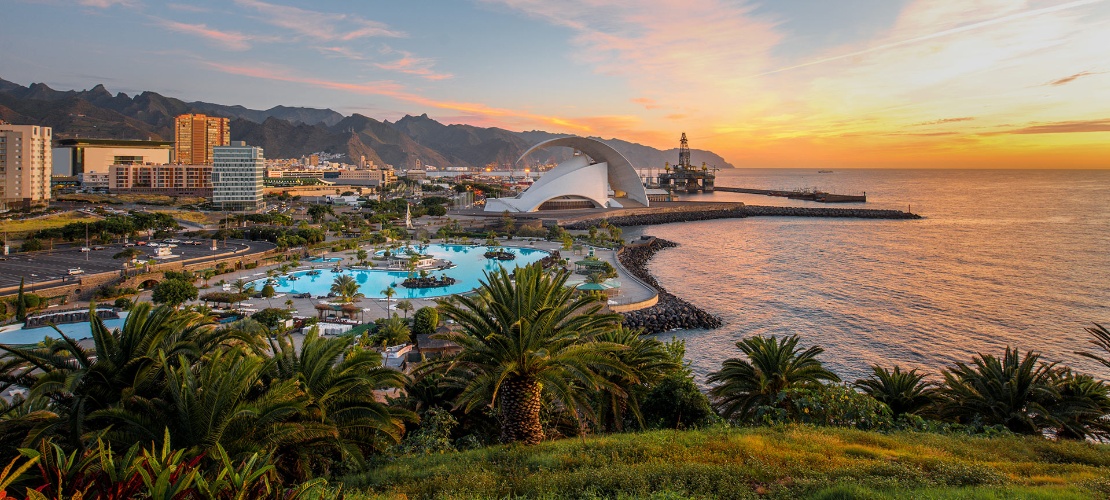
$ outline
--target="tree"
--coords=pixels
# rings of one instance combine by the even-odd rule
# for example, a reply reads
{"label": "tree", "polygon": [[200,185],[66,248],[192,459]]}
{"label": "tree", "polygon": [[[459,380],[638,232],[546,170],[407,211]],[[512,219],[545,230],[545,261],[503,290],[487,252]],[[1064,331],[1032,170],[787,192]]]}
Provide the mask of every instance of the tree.
{"label": "tree", "polygon": [[513,217],[508,210],[504,210],[501,216],[501,224],[502,228],[507,235],[512,235],[515,230],[515,222]]}
{"label": "tree", "polygon": [[435,333],[439,323],[439,314],[437,309],[433,307],[422,307],[414,313],[413,332],[414,335],[430,335]]}
{"label": "tree", "polygon": [[395,313],[390,318],[378,320],[378,329],[375,335],[375,342],[384,344],[390,346],[403,344],[409,341],[411,332],[406,322]]}
{"label": "tree", "polygon": [[321,223],[329,214],[334,216],[334,211],[330,205],[325,205],[317,204],[311,206],[307,209],[307,213],[314,223]]}
{"label": "tree", "polygon": [[141,255],[144,255],[142,251],[134,247],[130,247],[123,250],[117,253],[112,256],[113,259],[123,259],[129,261]]}
{"label": "tree", "polygon": [[365,297],[359,290],[359,285],[355,279],[349,275],[341,275],[335,278],[331,286],[330,291],[334,294],[340,297],[342,302],[347,303],[353,302],[357,298]]}
{"label": "tree", "polygon": [[41,241],[35,238],[29,238],[24,240],[21,246],[21,251],[25,252],[29,252],[40,251],[44,249],[44,246]]}
{"label": "tree", "polygon": [[380,292],[385,297],[387,302],[386,305],[386,309],[388,312],[390,304],[389,301],[395,295],[396,291],[394,287],[390,286]]}
{"label": "tree", "polygon": [[710,374],[707,380],[711,387],[709,394],[715,408],[725,419],[747,419],[754,416],[759,407],[777,405],[788,408],[790,402],[779,398],[786,389],[818,386],[824,381],[839,382],[839,377],[823,367],[817,356],[823,352],[822,348],[814,346],[803,351],[797,347],[799,339],[796,334],[785,338],[754,336],[738,341],[735,346],[749,359],[731,358],[723,363],[721,370]]}
{"label": "tree", "polygon": [[1053,380],[1057,395],[1047,406],[1051,422],[1051,427],[1057,438],[1081,440],[1089,439],[1099,442],[1110,437],[1110,387],[1105,383],[1085,374],[1077,374],[1068,369],[1056,370]]}
{"label": "tree", "polygon": [[27,313],[26,300],[24,290],[24,279],[22,276],[17,294],[15,306],[16,307],[15,314],[16,321],[26,321]]}
{"label": "tree", "polygon": [[649,387],[653,386],[669,374],[681,368],[681,362],[674,359],[663,342],[653,338],[641,336],[642,330],[627,328],[620,325],[595,336],[595,341],[620,347],[606,353],[626,369],[618,372],[601,374],[606,382],[596,394],[595,404],[600,426],[605,430],[622,431],[627,424],[633,424],[641,428],[645,427],[641,406],[641,399]]}
{"label": "tree", "polygon": [[499,417],[502,441],[537,444],[545,437],[540,415],[545,398],[579,419],[593,417],[588,398],[605,383],[598,371],[616,375],[627,371],[617,359],[608,355],[614,347],[594,341],[595,336],[617,326],[620,315],[601,313],[602,304],[590,297],[576,295],[566,286],[567,272],[548,274],[537,263],[515,269],[515,277],[503,268],[487,274],[476,294],[441,302],[442,313],[463,328],[436,337],[457,343],[463,350],[448,363],[448,374],[463,387],[455,404],[468,413],[479,408],[492,408]]}
{"label": "tree", "polygon": [[928,407],[934,402],[935,389],[932,384],[924,381],[925,375],[917,373],[916,369],[906,372],[897,366],[889,371],[877,365],[873,365],[871,378],[865,379],[860,379],[855,382],[855,386],[878,401],[887,405],[891,410],[892,416],[896,418],[904,414],[915,414]]}
{"label": "tree", "polygon": [[287,299],[285,302],[286,307],[288,310],[292,310],[294,305],[294,303],[292,299]]}
{"label": "tree", "polygon": [[166,279],[156,285],[153,290],[152,301],[157,304],[165,304],[175,308],[190,300],[195,300],[198,296],[198,290],[192,283],[179,279]]}
{"label": "tree", "polygon": [[1096,323],[1093,328],[1089,327],[1085,329],[1088,333],[1095,337],[1089,342],[1099,348],[1106,353],[1106,357],[1096,354],[1084,351],[1077,352],[1075,353],[1098,362],[1109,368],[1110,368],[1110,331],[1101,325]]}
{"label": "tree", "polygon": [[404,312],[404,318],[407,322],[407,317],[408,313],[414,310],[414,307],[411,301],[407,300],[399,300],[396,306],[397,309]]}
{"label": "tree", "polygon": [[206,288],[209,286],[209,282],[211,278],[216,277],[217,273],[215,269],[205,269],[202,273],[201,277],[204,279],[204,285]]}
{"label": "tree", "polygon": [[251,319],[256,321],[265,326],[272,331],[284,327],[285,321],[291,319],[292,315],[288,310],[276,308],[265,308],[251,315]]}
{"label": "tree", "polygon": [[361,265],[366,265],[368,257],[368,253],[365,249],[359,248],[356,253],[356,257]]}
{"label": "tree", "polygon": [[261,292],[262,297],[267,298],[273,298],[276,292],[273,286],[269,284],[265,284],[262,289]]}
{"label": "tree", "polygon": [[1017,349],[1007,348],[1001,360],[991,355],[979,354],[973,357],[971,366],[959,361],[953,369],[941,371],[945,381],[939,392],[941,414],[967,424],[1001,425],[1016,433],[1025,434],[1036,434],[1051,424],[1051,413],[1046,406],[1059,397],[1053,383],[1055,364],[1039,362],[1039,354],[1028,352],[1022,357]]}

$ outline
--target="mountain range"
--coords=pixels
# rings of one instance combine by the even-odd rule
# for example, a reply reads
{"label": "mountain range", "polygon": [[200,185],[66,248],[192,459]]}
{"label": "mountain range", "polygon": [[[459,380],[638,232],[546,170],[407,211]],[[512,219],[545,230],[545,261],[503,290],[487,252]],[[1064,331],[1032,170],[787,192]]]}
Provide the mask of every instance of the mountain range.
{"label": "mountain range", "polygon": [[[512,164],[531,146],[541,141],[566,135],[540,131],[515,132],[495,127],[486,128],[459,124],[445,125],[423,114],[419,116],[408,115],[395,122],[381,121],[359,114],[347,116],[330,109],[278,106],[265,110],[195,101],[187,102],[148,91],[132,96],[122,93],[113,94],[102,85],[80,91],[58,91],[40,82],[25,86],[0,79],[0,119],[11,123],[50,126],[56,138],[136,139],[173,141],[173,117],[187,113],[201,113],[230,118],[231,139],[262,147],[268,158],[297,158],[317,152],[346,155],[350,163],[357,163],[362,157],[379,165],[388,164],[401,168],[425,165],[464,167]],[[614,138],[604,139],[596,137],[622,153],[637,167],[659,167],[678,158],[677,149],[662,150]],[[703,162],[719,168],[734,168],[721,157],[709,151],[691,149],[692,163],[699,165]],[[557,149],[532,153],[530,160],[540,163],[563,160],[571,155],[570,151]]]}

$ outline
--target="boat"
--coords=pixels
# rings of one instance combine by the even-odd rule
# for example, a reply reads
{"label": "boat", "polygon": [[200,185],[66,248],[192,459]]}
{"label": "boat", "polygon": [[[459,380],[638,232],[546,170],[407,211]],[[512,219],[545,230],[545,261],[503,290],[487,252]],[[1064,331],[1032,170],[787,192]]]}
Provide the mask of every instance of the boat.
{"label": "boat", "polygon": [[818,170],[818,173],[823,173],[821,174],[828,173],[833,173],[833,170]]}

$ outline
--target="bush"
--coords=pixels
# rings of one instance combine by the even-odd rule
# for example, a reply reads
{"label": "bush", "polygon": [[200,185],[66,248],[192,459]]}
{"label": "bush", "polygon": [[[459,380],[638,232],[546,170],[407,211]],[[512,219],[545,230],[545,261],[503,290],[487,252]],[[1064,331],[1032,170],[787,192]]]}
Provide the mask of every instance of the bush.
{"label": "bush", "polygon": [[272,308],[266,308],[251,315],[252,319],[272,330],[283,327],[286,320],[292,319],[292,313],[286,309]]}
{"label": "bush", "polygon": [[439,317],[438,310],[433,307],[422,307],[416,311],[413,317],[413,335],[429,335],[434,333],[439,323]]}
{"label": "bush", "polygon": [[24,241],[21,246],[21,251],[26,252],[40,251],[44,249],[43,243],[39,239],[31,238]]}
{"label": "bush", "polygon": [[25,293],[24,296],[24,304],[27,309],[34,309],[38,307],[42,304],[42,297],[36,294],[32,293]]}
{"label": "bush", "polygon": [[126,297],[120,297],[115,300],[114,305],[115,307],[126,311],[131,309],[133,305],[132,300]]}
{"label": "bush", "polygon": [[271,298],[276,294],[274,287],[271,285],[267,284],[262,287],[261,293],[262,298]]}
{"label": "bush", "polygon": [[698,427],[710,423],[714,415],[708,399],[704,393],[700,391],[689,372],[681,371],[671,374],[652,387],[641,403],[641,409],[645,425],[651,428],[673,428]]}
{"label": "bush", "polygon": [[177,279],[167,279],[156,285],[153,290],[152,301],[157,304],[165,304],[176,307],[189,300],[196,299],[198,294],[197,288],[192,283]]}
{"label": "bush", "polygon": [[888,430],[894,428],[894,421],[889,407],[870,396],[859,392],[845,385],[826,385],[818,388],[804,388],[788,389],[778,394],[776,406],[761,406],[756,412],[756,420],[766,424],[777,424],[791,422],[824,426],[851,427],[863,430]]}

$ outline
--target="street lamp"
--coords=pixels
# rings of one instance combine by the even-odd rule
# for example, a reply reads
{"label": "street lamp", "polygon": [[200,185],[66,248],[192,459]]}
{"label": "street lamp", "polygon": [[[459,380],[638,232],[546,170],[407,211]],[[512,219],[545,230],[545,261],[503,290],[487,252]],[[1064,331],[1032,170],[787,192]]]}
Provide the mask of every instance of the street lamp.
{"label": "street lamp", "polygon": [[37,274],[31,273],[30,275],[31,279],[30,286],[30,291],[34,292],[34,278],[37,277]]}

